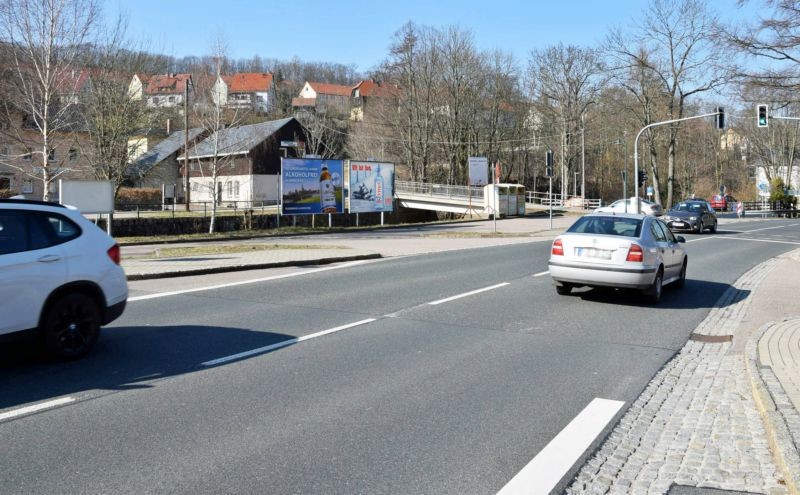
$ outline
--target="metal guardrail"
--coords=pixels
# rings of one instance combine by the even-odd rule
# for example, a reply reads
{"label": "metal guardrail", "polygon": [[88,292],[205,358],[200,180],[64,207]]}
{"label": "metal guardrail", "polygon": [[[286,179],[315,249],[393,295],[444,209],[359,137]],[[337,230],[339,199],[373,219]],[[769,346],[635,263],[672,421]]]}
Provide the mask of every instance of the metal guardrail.
{"label": "metal guardrail", "polygon": [[481,200],[484,196],[483,187],[473,187],[453,185],[405,181],[395,180],[395,193],[401,193],[414,194],[454,199],[462,199],[466,200],[470,197]]}
{"label": "metal guardrail", "polygon": [[581,207],[584,209],[594,209],[603,206],[603,199],[583,198],[579,196],[568,196],[564,200],[560,194],[554,194],[550,195],[547,193],[531,191],[526,191],[526,203],[536,205],[549,206],[551,205],[561,207]]}

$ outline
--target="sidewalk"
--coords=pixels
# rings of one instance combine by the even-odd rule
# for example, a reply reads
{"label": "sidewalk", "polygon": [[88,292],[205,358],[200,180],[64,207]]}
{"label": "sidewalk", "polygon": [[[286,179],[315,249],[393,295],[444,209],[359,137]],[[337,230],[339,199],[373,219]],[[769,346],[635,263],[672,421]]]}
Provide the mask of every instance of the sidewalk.
{"label": "sidewalk", "polygon": [[582,469],[567,490],[568,494],[689,493],[696,487],[752,493],[797,495],[800,481],[800,424],[798,382],[800,375],[800,306],[796,304],[797,281],[800,276],[800,249],[756,266],[737,281],[722,297],[718,305],[696,329],[685,346],[656,376],[632,405],[597,452]]}
{"label": "sidewalk", "polygon": [[[691,493],[678,487],[701,487],[757,493],[798,495],[800,479],[800,308],[796,303],[797,282],[800,277],[800,249],[758,265],[732,285],[678,354],[659,372],[572,483],[568,493]],[[169,247],[228,245],[276,245],[280,248],[216,254],[155,258],[152,253],[165,245],[123,246],[123,266],[131,280],[294,265],[331,263],[351,260],[390,257],[522,243],[549,241],[575,221],[576,216],[554,217],[552,230],[547,216],[504,219],[495,222],[487,221],[382,230],[217,242],[173,244]]]}

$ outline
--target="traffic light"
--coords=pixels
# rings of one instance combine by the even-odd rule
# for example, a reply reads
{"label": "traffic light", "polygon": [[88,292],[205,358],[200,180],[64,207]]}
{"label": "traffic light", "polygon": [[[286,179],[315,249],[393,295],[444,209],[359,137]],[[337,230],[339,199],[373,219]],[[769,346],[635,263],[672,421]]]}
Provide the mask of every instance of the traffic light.
{"label": "traffic light", "polygon": [[757,107],[757,127],[768,127],[768,105],[764,104],[759,104]]}
{"label": "traffic light", "polygon": [[647,175],[645,171],[639,169],[638,174],[638,179],[637,183],[639,187],[640,186],[644,185],[647,179]]}
{"label": "traffic light", "polygon": [[553,151],[551,150],[547,150],[546,155],[546,165],[545,176],[548,177],[553,177]]}
{"label": "traffic light", "polygon": [[725,112],[723,107],[717,107],[716,110],[716,117],[715,115],[716,124],[717,128],[721,130],[725,128]]}

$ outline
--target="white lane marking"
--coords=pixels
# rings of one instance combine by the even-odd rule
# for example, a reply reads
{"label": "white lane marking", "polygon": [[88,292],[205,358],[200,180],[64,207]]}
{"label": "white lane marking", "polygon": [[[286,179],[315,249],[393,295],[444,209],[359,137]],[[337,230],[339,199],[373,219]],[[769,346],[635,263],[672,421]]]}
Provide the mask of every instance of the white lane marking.
{"label": "white lane marking", "polygon": [[278,343],[220,358],[201,363],[202,366],[211,366],[267,352],[301,342],[365,324],[376,321],[375,317],[363,320],[307,335],[282,341]]}
{"label": "white lane marking", "polygon": [[497,495],[536,494],[548,494],[597,437],[623,406],[625,402],[595,398],[513,478],[499,491]]}
{"label": "white lane marking", "polygon": [[16,417],[25,415],[71,403],[76,401],[76,399],[72,397],[65,397],[63,398],[57,399],[13,410],[0,414],[0,421]]}
{"label": "white lane marking", "polygon": [[532,276],[534,277],[540,277],[549,274],[549,271],[545,271],[543,272],[537,273]]}
{"label": "white lane marking", "polygon": [[465,297],[476,294],[491,290],[508,285],[510,284],[506,282],[487,287],[460,294],[454,296],[439,300],[427,303],[430,305],[437,305],[448,302]]}
{"label": "white lane marking", "polygon": [[777,226],[762,228],[758,229],[748,230],[738,231],[742,233],[746,233],[757,232],[766,230],[779,229],[787,227],[784,225],[779,225],[781,226]]}
{"label": "white lane marking", "polygon": [[218,289],[269,281],[293,277],[326,271],[337,269],[346,268],[365,263],[371,260],[359,260],[357,261],[349,262],[338,265],[303,271],[267,277],[216,285],[175,291],[151,294],[129,298],[127,302],[132,302],[171,296],[202,291]]}
{"label": "white lane marking", "polygon": [[800,245],[800,242],[787,241],[783,241],[768,239],[754,239],[738,237],[723,237],[721,238],[728,239],[741,240],[757,242],[773,243],[786,244],[796,245]]}

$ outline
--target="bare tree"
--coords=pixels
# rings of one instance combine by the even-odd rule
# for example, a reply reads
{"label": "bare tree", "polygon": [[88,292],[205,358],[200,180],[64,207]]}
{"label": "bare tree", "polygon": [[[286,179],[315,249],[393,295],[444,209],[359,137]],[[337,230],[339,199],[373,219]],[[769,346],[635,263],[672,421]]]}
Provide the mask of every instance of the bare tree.
{"label": "bare tree", "polygon": [[[718,88],[730,79],[732,72],[731,67],[726,64],[726,47],[717,41],[714,35],[718,27],[717,17],[709,12],[705,0],[652,0],[643,20],[636,23],[641,26],[628,41],[619,35],[613,47],[619,57],[626,57],[629,61],[628,67],[638,67],[643,71],[649,71],[659,80],[662,92],[666,99],[666,117],[670,120],[684,118],[687,101],[693,97]],[[680,122],[669,126],[667,182],[666,203],[671,206],[673,199],[677,139],[680,129]],[[660,196],[656,196],[657,202],[661,202]]]}
{"label": "bare tree", "polygon": [[104,31],[88,62],[91,69],[92,83],[82,102],[84,125],[90,139],[81,151],[88,161],[97,179],[112,181],[115,196],[126,177],[126,171],[134,150],[128,147],[128,138],[138,130],[151,127],[156,117],[155,112],[149,112],[143,102],[132,99],[129,93],[129,83],[134,73],[151,73],[153,58],[141,47],[135,46],[127,40],[124,19],[120,18],[111,28]]}
{"label": "bare tree", "polygon": [[[225,132],[227,128],[241,124],[247,115],[247,111],[239,108],[228,109],[223,98],[221,86],[212,84],[220,79],[226,64],[226,43],[223,35],[219,33],[212,43],[212,66],[210,72],[216,76],[212,79],[206,77],[204,81],[198,81],[196,90],[197,100],[193,106],[194,110],[194,118],[209,136],[204,143],[209,144],[204,157],[207,163],[202,162],[200,156],[196,157],[198,170],[202,177],[208,177],[212,180],[208,186],[203,180],[199,187],[206,188],[212,198],[212,208],[210,220],[209,233],[213,233],[215,229],[218,203],[217,193],[220,176],[225,169],[233,164],[234,157],[228,151],[240,143],[230,141],[230,133]],[[188,149],[186,155],[188,163],[190,156]]]}
{"label": "bare tree", "polygon": [[602,87],[602,65],[598,54],[594,49],[560,45],[554,46],[532,52],[529,61],[529,79],[532,85],[533,100],[538,111],[558,121],[561,129],[561,195],[566,198],[568,191],[568,179],[573,169],[577,167],[580,150],[578,143],[583,120],[590,105],[595,102]]}
{"label": "bare tree", "polygon": [[43,200],[50,200],[49,185],[61,172],[53,172],[48,158],[59,140],[68,135],[76,120],[73,105],[76,91],[74,71],[81,68],[81,56],[85,50],[85,43],[91,40],[99,12],[96,0],[1,0],[0,5],[0,32],[11,51],[12,79],[15,92],[11,104],[15,110],[26,116],[27,123],[38,135],[38,150],[31,150],[41,166],[22,169],[24,173],[41,181],[43,186]]}

